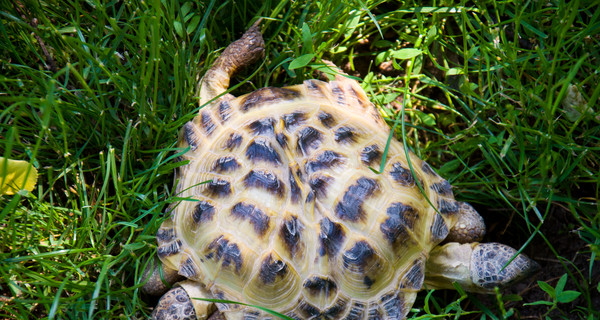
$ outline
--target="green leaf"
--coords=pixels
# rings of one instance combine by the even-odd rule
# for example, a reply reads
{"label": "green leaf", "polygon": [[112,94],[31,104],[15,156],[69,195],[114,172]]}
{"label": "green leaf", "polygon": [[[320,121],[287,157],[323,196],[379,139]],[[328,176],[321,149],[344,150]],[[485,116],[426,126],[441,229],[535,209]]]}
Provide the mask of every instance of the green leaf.
{"label": "green leaf", "polygon": [[520,295],[516,294],[510,294],[508,295],[504,295],[502,296],[502,300],[505,302],[522,301],[523,299]]}
{"label": "green leaf", "polygon": [[393,93],[387,93],[383,95],[383,101],[381,101],[385,104],[387,104],[395,100],[401,93],[391,92]]}
{"label": "green leaf", "polygon": [[391,54],[391,52],[389,51],[383,51],[385,52],[381,52],[376,56],[375,63],[377,65],[379,65],[384,62],[388,60]]}
{"label": "green leaf", "polygon": [[194,16],[189,23],[186,29],[186,31],[189,35],[190,34],[196,30],[201,20],[201,16],[197,15],[194,15]]}
{"label": "green leaf", "polygon": [[378,48],[387,48],[391,46],[392,46],[393,42],[392,42],[388,40],[385,40],[381,39],[383,40],[378,40],[374,42],[374,46]]}
{"label": "green leaf", "polygon": [[427,126],[435,126],[436,122],[435,117],[431,114],[427,114],[423,112],[419,111],[416,111],[416,114],[420,121]]}
{"label": "green leaf", "polygon": [[4,157],[0,157],[0,194],[12,195],[18,192],[19,190],[24,189],[31,192],[36,185],[38,174],[37,170],[27,161],[6,159]]}
{"label": "green leaf", "polygon": [[183,37],[184,36],[183,32],[183,28],[181,22],[176,20],[176,21],[173,22],[173,25],[177,34],[179,37]]}
{"label": "green leaf", "polygon": [[457,75],[464,74],[463,69],[461,68],[451,68],[446,71],[446,76]]}
{"label": "green leaf", "polygon": [[293,70],[304,67],[314,58],[314,54],[310,53],[312,54],[305,54],[293,60],[289,65],[289,69]]}
{"label": "green leaf", "polygon": [[303,23],[302,28],[303,50],[303,52],[312,53],[314,52],[313,47],[313,43],[312,34],[310,28],[307,23]]}
{"label": "green leaf", "polygon": [[551,306],[555,304],[554,303],[547,301],[535,301],[537,302],[527,303],[522,304],[526,306],[537,305],[547,305]]}
{"label": "green leaf", "polygon": [[396,50],[392,51],[392,56],[397,59],[410,59],[419,55],[422,54],[422,50],[413,48],[403,48],[405,49]]}
{"label": "green leaf", "polygon": [[181,8],[181,14],[182,16],[186,16],[190,11],[192,7],[193,3],[191,2],[186,2]]}
{"label": "green leaf", "polygon": [[563,291],[567,281],[567,275],[565,272],[558,281],[555,288],[555,292],[558,298],[559,295],[560,296]]}
{"label": "green leaf", "polygon": [[539,281],[537,282],[539,287],[546,292],[553,298],[551,299],[556,299],[555,289],[550,285],[545,282],[541,281]]}
{"label": "green leaf", "polygon": [[578,298],[581,294],[580,292],[575,291],[571,290],[567,290],[558,295],[557,300],[560,303],[568,303],[573,301]]}

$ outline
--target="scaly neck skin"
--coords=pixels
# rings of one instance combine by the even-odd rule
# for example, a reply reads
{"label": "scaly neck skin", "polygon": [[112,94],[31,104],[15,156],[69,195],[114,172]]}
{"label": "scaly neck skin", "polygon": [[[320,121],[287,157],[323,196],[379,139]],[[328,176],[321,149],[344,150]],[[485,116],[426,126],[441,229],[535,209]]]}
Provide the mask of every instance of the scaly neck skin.
{"label": "scaly neck skin", "polygon": [[478,243],[461,244],[454,242],[441,246],[437,246],[430,252],[430,256],[426,263],[425,282],[425,289],[454,289],[453,282],[457,282],[464,290],[471,292],[489,292],[489,290],[479,291],[480,287],[473,283],[470,272],[471,264],[471,256],[474,248]]}
{"label": "scaly neck skin", "polygon": [[200,82],[200,104],[203,105],[222,94],[228,89],[231,77],[239,70],[245,68],[254,63],[264,56],[264,42],[258,26],[261,20],[258,20],[242,37],[229,45],[217,59]]}
{"label": "scaly neck skin", "polygon": [[[522,254],[517,255],[517,251],[509,246],[498,243],[473,243],[461,244],[452,242],[443,246],[439,246],[433,249],[427,262],[425,280],[425,287],[433,289],[453,289],[452,283],[456,282],[464,289],[469,292],[492,293],[495,287],[506,287],[527,277],[539,270],[539,264]],[[506,264],[516,255],[511,264]]]}
{"label": "scaly neck skin", "polygon": [[210,68],[200,82],[200,105],[202,106],[210,102],[210,104],[215,104],[218,102],[219,98],[211,102],[214,99],[225,92],[229,87],[230,79],[230,75],[222,69],[216,68]]}

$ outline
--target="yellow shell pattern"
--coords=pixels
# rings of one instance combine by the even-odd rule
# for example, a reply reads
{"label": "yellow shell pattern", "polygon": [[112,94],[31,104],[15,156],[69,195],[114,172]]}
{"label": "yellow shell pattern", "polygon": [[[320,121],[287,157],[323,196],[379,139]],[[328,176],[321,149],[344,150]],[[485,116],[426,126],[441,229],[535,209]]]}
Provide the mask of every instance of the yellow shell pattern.
{"label": "yellow shell pattern", "polygon": [[[455,223],[458,207],[449,184],[413,154],[409,154],[415,176],[411,173],[402,144],[395,139],[391,141],[384,171],[378,174],[370,168],[379,169],[389,130],[356,81],[339,79],[331,82],[309,80],[300,85],[283,88],[264,88],[234,99],[227,99],[203,109],[195,119],[186,124],[181,133],[180,146],[190,148],[183,158],[191,161],[178,172],[178,196],[191,199],[180,202],[158,232],[158,255],[166,265],[190,279],[201,283],[214,298],[239,301],[272,309],[298,319],[404,319],[423,283],[425,262],[432,247],[442,241]],[[273,316],[256,309],[218,303],[219,310],[229,319],[267,319]],[[439,214],[429,204],[415,182],[420,182],[431,203],[436,204]]]}

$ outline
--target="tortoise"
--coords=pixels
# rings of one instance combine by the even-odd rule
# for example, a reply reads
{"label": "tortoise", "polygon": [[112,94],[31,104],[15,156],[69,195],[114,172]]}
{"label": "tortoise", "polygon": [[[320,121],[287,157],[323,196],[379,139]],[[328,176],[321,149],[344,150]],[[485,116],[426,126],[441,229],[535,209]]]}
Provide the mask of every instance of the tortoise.
{"label": "tortoise", "polygon": [[[454,281],[467,291],[487,293],[522,279],[539,269],[535,262],[509,246],[497,243],[479,243],[485,232],[484,221],[471,205],[455,200],[449,183],[395,139],[390,140],[384,171],[371,169],[380,167],[390,130],[359,84],[341,73],[332,81],[307,80],[302,84],[282,88],[268,87],[237,97],[226,93],[232,74],[264,57],[264,43],[257,22],[238,40],[228,46],[200,81],[200,104],[204,106],[193,120],[185,124],[180,133],[179,146],[190,149],[182,156],[188,161],[176,174],[178,196],[187,199],[176,205],[157,233],[157,254],[163,264],[149,272],[143,290],[150,294],[160,295],[168,289],[164,284],[177,284],[161,297],[153,313],[154,319],[276,319],[272,314],[250,306],[261,306],[296,319],[404,319],[415,300],[418,291],[424,288],[453,288]],[[192,298],[202,298],[236,301],[243,304],[205,301]]]}

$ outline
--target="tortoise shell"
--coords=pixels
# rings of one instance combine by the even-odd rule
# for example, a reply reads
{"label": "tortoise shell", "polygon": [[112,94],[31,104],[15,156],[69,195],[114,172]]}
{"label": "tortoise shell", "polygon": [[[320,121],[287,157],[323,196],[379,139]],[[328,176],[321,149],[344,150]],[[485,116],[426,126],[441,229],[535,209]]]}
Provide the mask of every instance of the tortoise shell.
{"label": "tortoise shell", "polygon": [[[456,220],[460,205],[454,198],[450,185],[398,141],[390,137],[390,130],[359,84],[343,75],[333,81],[307,80],[303,84],[282,88],[267,87],[236,98],[228,96],[200,110],[200,114],[184,126],[180,136],[180,146],[189,149],[183,157],[189,161],[178,173],[178,195],[183,198],[158,232],[158,255],[166,266],[201,284],[212,297],[270,308],[294,318],[401,319],[406,315],[423,285],[425,263],[431,249],[445,239]],[[255,309],[230,304],[218,304],[219,310],[228,318],[265,318],[271,315]],[[388,143],[385,169],[378,173]]]}

